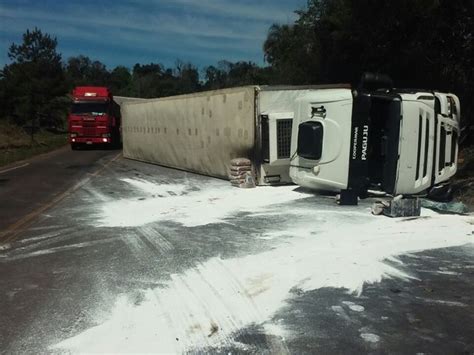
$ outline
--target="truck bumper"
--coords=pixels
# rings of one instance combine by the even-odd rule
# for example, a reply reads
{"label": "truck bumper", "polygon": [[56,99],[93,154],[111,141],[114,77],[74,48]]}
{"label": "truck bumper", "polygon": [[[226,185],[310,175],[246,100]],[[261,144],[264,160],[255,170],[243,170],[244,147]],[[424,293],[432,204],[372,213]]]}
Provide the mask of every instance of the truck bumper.
{"label": "truck bumper", "polygon": [[105,144],[110,143],[112,142],[111,138],[101,137],[75,137],[69,139],[70,144],[86,144],[90,145],[95,144]]}

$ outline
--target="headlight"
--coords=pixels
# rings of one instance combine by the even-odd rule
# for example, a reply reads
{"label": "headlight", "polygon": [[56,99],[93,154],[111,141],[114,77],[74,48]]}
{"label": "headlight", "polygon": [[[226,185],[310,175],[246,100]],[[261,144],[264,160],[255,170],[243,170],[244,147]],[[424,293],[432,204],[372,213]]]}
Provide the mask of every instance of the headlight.
{"label": "headlight", "polygon": [[77,137],[77,133],[71,133],[70,136],[72,138]]}
{"label": "headlight", "polygon": [[111,136],[111,134],[109,133],[105,133],[101,135],[103,136],[101,137],[107,138]]}

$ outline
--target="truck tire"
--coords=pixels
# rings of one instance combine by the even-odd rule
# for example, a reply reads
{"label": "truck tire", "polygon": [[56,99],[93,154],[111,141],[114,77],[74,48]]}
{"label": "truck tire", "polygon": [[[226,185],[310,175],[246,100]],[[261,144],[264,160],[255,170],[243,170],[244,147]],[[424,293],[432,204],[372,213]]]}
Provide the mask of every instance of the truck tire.
{"label": "truck tire", "polygon": [[78,150],[79,148],[79,144],[75,143],[71,143],[71,149],[74,150]]}

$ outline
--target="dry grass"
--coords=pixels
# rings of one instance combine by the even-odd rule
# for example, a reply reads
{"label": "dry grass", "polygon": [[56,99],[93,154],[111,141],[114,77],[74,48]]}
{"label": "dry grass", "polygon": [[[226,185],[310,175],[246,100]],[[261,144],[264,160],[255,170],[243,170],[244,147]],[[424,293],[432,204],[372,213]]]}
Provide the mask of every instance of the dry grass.
{"label": "dry grass", "polygon": [[23,160],[36,155],[50,151],[67,144],[67,134],[56,134],[42,130],[35,134],[33,142],[31,138],[23,129],[17,126],[5,123],[0,123],[0,166],[8,165],[16,161]]}
{"label": "dry grass", "polygon": [[14,125],[6,123],[0,123],[0,150],[11,149],[23,147],[30,145],[31,139],[24,130]]}

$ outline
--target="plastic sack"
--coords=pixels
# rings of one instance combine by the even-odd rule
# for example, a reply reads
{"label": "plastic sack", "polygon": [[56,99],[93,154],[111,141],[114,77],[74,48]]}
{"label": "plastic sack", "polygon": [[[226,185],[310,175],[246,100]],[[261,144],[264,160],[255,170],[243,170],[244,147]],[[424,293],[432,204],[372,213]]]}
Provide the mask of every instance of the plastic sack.
{"label": "plastic sack", "polygon": [[251,167],[251,161],[249,159],[245,158],[236,158],[231,160],[231,165],[234,166],[247,166]]}

